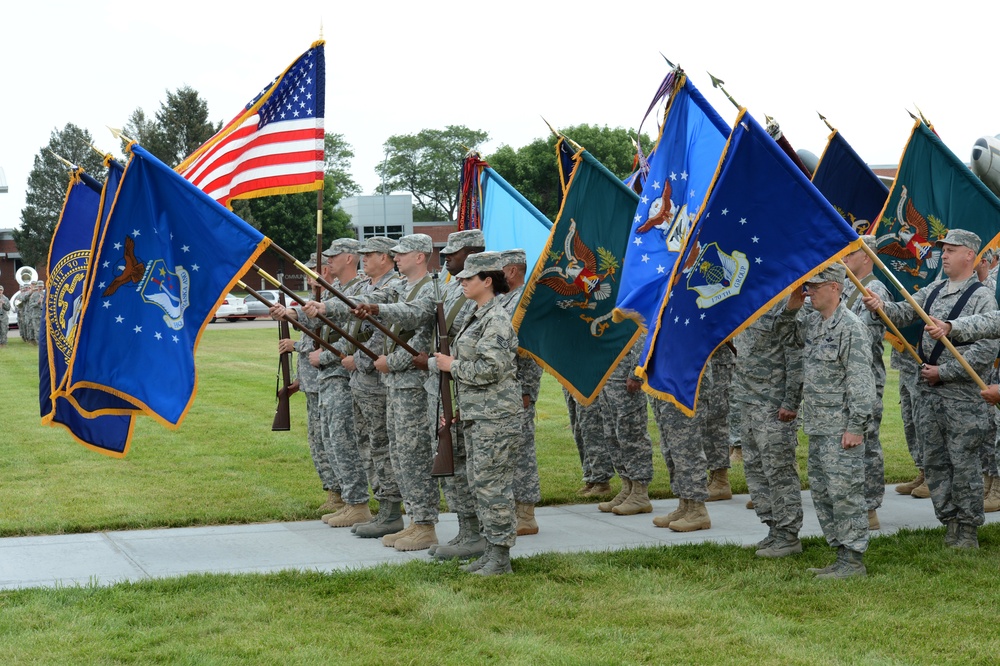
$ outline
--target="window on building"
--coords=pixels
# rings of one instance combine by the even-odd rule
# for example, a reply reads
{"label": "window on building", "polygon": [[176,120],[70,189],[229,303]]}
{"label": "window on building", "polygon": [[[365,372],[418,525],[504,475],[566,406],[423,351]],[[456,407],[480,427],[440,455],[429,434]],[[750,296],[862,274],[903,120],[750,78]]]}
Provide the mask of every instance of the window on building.
{"label": "window on building", "polygon": [[374,225],[363,227],[363,238],[368,238],[376,236],[381,236],[396,239],[401,238],[404,234],[404,227],[401,225]]}

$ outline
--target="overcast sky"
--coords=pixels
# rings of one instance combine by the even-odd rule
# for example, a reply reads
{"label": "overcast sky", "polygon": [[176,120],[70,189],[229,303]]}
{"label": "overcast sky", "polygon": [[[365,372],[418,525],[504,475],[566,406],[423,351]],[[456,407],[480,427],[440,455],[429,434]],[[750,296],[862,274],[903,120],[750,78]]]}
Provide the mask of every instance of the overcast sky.
{"label": "overcast sky", "polygon": [[0,195],[0,228],[18,227],[32,160],[54,131],[71,122],[88,129],[103,150],[118,148],[105,125],[121,126],[137,107],[153,115],[169,91],[189,84],[207,101],[212,120],[229,121],[253,95],[325,32],[327,68],[326,129],[343,134],[354,150],[353,175],[366,194],[379,187],[375,167],[384,158],[382,143],[390,135],[460,124],[489,132],[487,153],[504,143],[517,148],[547,134],[541,115],[558,128],[581,123],[636,127],[667,68],[659,52],[678,63],[728,123],[735,119],[735,107],[711,85],[706,69],[725,81],[728,92],[763,123],[765,113],[778,120],[793,146],[821,154],[828,132],[815,113],[820,110],[870,164],[896,164],[912,126],[906,111],[918,104],[948,146],[966,162],[976,137],[1000,133],[1000,91],[996,42],[1000,6],[992,3],[849,0],[834,3],[794,2],[564,2],[510,0],[500,3],[295,0],[286,3],[146,2],[103,0],[64,2],[38,0],[5,8],[0,23],[0,63],[4,83],[0,101],[0,160],[10,191]]}

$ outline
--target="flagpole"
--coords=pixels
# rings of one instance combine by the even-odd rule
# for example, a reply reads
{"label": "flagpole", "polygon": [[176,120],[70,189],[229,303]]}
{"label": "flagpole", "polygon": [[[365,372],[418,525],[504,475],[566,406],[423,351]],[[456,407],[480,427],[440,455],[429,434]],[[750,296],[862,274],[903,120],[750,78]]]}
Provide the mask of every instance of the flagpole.
{"label": "flagpole", "polygon": [[[888,317],[882,308],[878,308],[877,313],[889,329],[902,343],[905,347],[905,349],[916,361],[919,365],[923,362],[917,353],[897,328]],[[859,293],[863,296],[869,292],[842,259],[841,262],[845,267],[848,276],[851,281],[859,291]]]}
{"label": "flagpole", "polygon": [[[931,318],[915,301],[905,288],[877,256],[875,252],[866,244],[862,242],[861,247],[872,259],[874,264],[878,266],[889,279],[913,309],[927,325],[933,326],[934,322]],[[978,374],[947,337],[942,337],[939,341],[947,348],[960,364],[969,376],[982,391],[989,388]]]}
{"label": "flagpole", "polygon": [[[321,266],[323,262],[323,248],[322,225],[323,203],[323,186],[317,191],[316,232],[316,249],[317,267]],[[315,300],[320,300],[321,288],[318,284],[314,289]]]}

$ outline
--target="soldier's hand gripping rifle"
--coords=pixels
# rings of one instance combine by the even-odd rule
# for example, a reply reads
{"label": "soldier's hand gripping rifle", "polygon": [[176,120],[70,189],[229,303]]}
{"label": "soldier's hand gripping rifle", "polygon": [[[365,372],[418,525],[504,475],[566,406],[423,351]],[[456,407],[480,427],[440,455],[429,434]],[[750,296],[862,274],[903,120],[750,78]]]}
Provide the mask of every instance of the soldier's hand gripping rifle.
{"label": "soldier's hand gripping rifle", "polygon": [[[443,423],[439,423],[437,431],[438,445],[434,458],[431,474],[433,477],[454,476],[454,466],[453,443],[451,433],[451,425],[454,419],[454,412],[451,392],[452,378],[450,372],[440,371],[439,376],[439,389]],[[438,351],[445,355],[450,355],[448,336],[448,327],[441,294],[438,273],[433,273],[433,280],[436,308],[436,323],[438,335]]]}
{"label": "soldier's hand gripping rifle", "polygon": [[[276,411],[272,425],[272,431],[290,431],[290,413],[289,396],[298,389],[292,387],[290,376],[290,351],[279,354],[280,370],[280,384],[276,390],[277,404]],[[281,319],[279,323],[279,340],[285,340],[291,338],[287,319]],[[285,293],[279,293],[279,302],[283,307],[285,304]]]}

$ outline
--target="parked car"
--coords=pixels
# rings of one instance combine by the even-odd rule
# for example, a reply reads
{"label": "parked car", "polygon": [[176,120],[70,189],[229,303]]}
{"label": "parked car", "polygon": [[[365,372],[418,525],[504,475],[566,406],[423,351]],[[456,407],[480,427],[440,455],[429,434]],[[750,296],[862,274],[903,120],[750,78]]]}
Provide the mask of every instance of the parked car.
{"label": "parked car", "polygon": [[8,314],[8,329],[17,329],[18,325],[17,304],[20,299],[21,292],[19,289],[13,296],[9,298],[11,308]]}
{"label": "parked car", "polygon": [[247,306],[243,298],[236,297],[230,293],[224,299],[213,316],[212,322],[223,318],[230,322],[234,322],[242,318],[244,319],[248,317],[248,311]]}
{"label": "parked car", "polygon": [[[252,318],[268,316],[268,307],[261,301],[251,294],[248,294],[244,300],[248,309],[248,316]],[[267,301],[271,303],[278,303],[281,291],[275,290],[258,290],[258,293]],[[303,301],[299,299],[292,300],[286,296],[285,301],[287,305],[302,305]]]}

